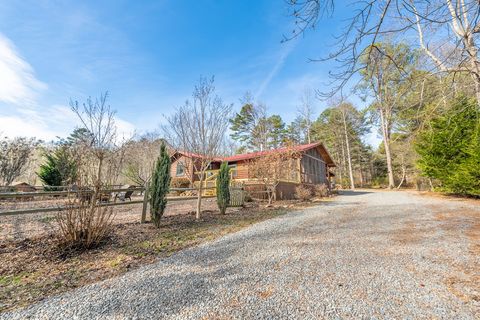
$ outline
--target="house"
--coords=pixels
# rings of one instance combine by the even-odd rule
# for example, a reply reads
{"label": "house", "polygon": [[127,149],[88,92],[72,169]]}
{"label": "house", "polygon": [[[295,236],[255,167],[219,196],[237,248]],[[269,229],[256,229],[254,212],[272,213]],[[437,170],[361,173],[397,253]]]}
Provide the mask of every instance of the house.
{"label": "house", "polygon": [[[300,184],[325,184],[330,185],[330,178],[331,174],[329,169],[335,167],[335,165],[325,146],[319,142],[293,146],[288,149],[294,151],[296,155],[288,159],[284,160],[288,174],[283,177],[280,181],[277,188],[277,198],[284,199],[293,198],[295,191],[295,187]],[[253,188],[262,184],[253,174],[251,168],[251,164],[261,157],[267,157],[274,153],[280,153],[287,150],[286,148],[262,151],[212,159],[204,186],[210,186],[214,185],[214,178],[218,169],[223,161],[227,161],[231,169],[232,180]],[[171,176],[174,178],[187,178],[194,184],[199,180],[197,174],[195,174],[195,166],[202,157],[195,154],[183,152],[175,152],[172,156]]]}
{"label": "house", "polygon": [[12,185],[15,192],[35,192],[37,191],[35,187],[25,182],[20,182]]}

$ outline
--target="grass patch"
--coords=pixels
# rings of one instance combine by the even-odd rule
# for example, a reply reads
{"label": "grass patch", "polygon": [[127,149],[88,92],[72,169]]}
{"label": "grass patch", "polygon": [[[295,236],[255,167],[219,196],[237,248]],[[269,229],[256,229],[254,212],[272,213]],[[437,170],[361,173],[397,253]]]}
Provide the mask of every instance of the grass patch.
{"label": "grass patch", "polygon": [[[87,251],[65,254],[58,249],[58,241],[52,235],[18,241],[0,241],[0,304],[0,312],[11,310],[31,304],[48,296],[125,273],[127,271],[152,262],[161,257],[166,257],[183,249],[213,240],[226,234],[237,231],[250,225],[286,213],[286,208],[249,208],[230,210],[224,216],[212,211],[204,212],[201,220],[196,221],[194,215],[179,215],[164,217],[160,229],[155,228],[152,224],[128,223],[114,225],[110,240],[100,247]],[[48,216],[45,221],[50,221]]]}

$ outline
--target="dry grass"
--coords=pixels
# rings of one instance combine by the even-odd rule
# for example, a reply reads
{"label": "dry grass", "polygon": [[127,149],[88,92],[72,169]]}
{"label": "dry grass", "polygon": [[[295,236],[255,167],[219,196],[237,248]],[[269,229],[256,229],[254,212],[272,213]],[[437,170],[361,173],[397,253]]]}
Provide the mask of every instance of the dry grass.
{"label": "dry grass", "polygon": [[65,252],[59,248],[59,241],[50,235],[42,234],[37,237],[19,240],[0,239],[0,259],[2,263],[0,267],[0,312],[28,305],[51,295],[56,294],[81,286],[122,274],[139,266],[154,262],[157,258],[168,256],[179,250],[199,244],[238,230],[254,223],[283,214],[285,210],[281,207],[275,208],[249,208],[227,211],[227,215],[219,215],[217,211],[204,211],[200,221],[196,221],[194,215],[188,214],[167,216],[163,218],[161,229],[156,229],[150,224],[141,224],[137,222],[118,223],[113,226],[113,232],[107,241],[94,250]]}

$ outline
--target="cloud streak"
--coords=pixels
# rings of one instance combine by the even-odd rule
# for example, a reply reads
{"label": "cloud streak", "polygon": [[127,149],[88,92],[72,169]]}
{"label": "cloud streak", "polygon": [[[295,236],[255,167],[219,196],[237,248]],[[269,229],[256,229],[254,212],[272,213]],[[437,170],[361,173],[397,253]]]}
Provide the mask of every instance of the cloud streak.
{"label": "cloud streak", "polygon": [[293,40],[288,42],[282,49],[282,51],[275,64],[273,67],[261,83],[254,96],[256,100],[262,95],[269,85],[274,78],[283,67],[288,57],[297,45],[298,41]]}
{"label": "cloud streak", "polygon": [[30,106],[34,104],[38,92],[47,88],[47,85],[36,78],[32,67],[18,53],[14,45],[8,38],[1,34],[0,35],[0,102],[17,105]]}

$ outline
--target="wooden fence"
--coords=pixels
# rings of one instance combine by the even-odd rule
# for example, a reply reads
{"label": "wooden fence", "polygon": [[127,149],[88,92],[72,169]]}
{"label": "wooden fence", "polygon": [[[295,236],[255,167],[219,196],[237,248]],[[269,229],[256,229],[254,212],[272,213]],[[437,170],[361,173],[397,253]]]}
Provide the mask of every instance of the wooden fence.
{"label": "wooden fence", "polygon": [[[100,193],[109,195],[108,200],[113,197],[113,201],[98,201],[96,207],[103,207],[127,205],[143,204],[142,211],[141,222],[145,222],[148,203],[148,192],[145,192],[145,187],[133,187],[123,188],[102,189]],[[19,192],[0,192],[0,200],[10,199],[21,200],[23,199],[28,200],[41,197],[54,198],[65,198],[70,196],[79,197],[84,197],[87,195],[93,194],[93,190],[77,190],[59,191],[54,191]],[[8,209],[4,211],[0,211],[0,216],[6,216],[28,214],[65,211],[67,207],[63,205],[58,205],[49,207],[21,209]],[[231,191],[234,196],[231,201],[230,206],[242,206],[245,197],[243,188],[231,188]],[[143,194],[143,199],[126,201],[117,200],[117,194],[131,191]],[[167,201],[176,201],[197,199],[197,196],[168,196]],[[196,188],[170,188],[170,192],[175,192],[196,191]],[[211,198],[216,196],[203,196],[203,198]]]}

